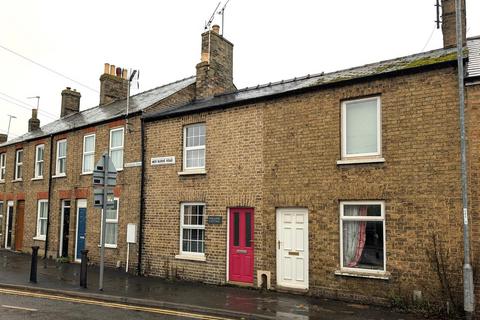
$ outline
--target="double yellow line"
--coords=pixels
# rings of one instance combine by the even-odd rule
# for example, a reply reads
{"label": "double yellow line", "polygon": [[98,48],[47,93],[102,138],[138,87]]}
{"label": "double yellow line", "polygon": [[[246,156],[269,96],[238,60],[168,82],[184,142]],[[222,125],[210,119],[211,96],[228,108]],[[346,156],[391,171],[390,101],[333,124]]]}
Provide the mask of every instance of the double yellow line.
{"label": "double yellow line", "polygon": [[189,318],[207,320],[231,320],[230,318],[226,318],[193,313],[158,308],[146,307],[124,304],[90,300],[90,299],[75,298],[71,297],[57,295],[47,294],[17,290],[0,288],[0,293],[13,295],[30,297],[53,300],[62,301],[106,307],[126,310],[141,311],[151,313]]}

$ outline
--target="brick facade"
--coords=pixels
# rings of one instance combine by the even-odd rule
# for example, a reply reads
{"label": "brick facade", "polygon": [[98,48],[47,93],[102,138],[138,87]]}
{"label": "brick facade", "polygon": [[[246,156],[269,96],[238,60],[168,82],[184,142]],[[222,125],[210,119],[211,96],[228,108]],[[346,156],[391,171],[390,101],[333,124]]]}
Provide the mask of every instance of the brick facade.
{"label": "brick facade", "polygon": [[[415,71],[399,75],[342,84],[255,103],[248,103],[225,109],[146,122],[145,213],[143,259],[142,269],[147,274],[221,284],[227,283],[228,209],[235,207],[252,207],[255,211],[255,258],[254,269],[270,271],[272,275],[272,286],[276,288],[276,209],[293,207],[308,208],[309,226],[309,294],[366,301],[386,302],[395,297],[412,298],[414,290],[421,291],[424,298],[433,301],[443,300],[434,258],[435,254],[443,256],[453,291],[461,302],[461,263],[463,255],[460,177],[460,145],[458,117],[458,98],[456,68],[446,66],[435,69]],[[385,202],[386,260],[387,279],[376,279],[335,274],[340,268],[339,201],[381,200]],[[341,101],[379,95],[381,102],[382,154],[385,159],[384,163],[336,164],[341,158]],[[206,204],[206,215],[222,216],[222,225],[205,224],[205,261],[191,261],[179,259],[180,243],[180,206],[182,202],[201,202]],[[181,175],[183,158],[183,126],[194,123],[206,123],[206,175]],[[469,89],[467,116],[471,119],[478,117],[478,86]],[[176,156],[175,165],[150,166],[150,158],[161,156]],[[478,202],[472,193],[471,216],[475,222],[478,215]],[[472,190],[476,190],[476,165],[471,164]],[[436,253],[433,249],[433,236],[439,248]],[[471,141],[477,141],[474,137],[476,129],[471,129]],[[478,153],[477,147],[473,147],[470,153]]]}

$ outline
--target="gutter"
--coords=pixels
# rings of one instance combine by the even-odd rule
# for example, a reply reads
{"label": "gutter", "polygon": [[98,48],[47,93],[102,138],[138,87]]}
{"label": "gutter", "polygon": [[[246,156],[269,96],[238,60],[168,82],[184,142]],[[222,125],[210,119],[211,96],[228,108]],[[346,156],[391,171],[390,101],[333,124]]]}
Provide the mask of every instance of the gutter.
{"label": "gutter", "polygon": [[143,227],[144,222],[145,200],[144,193],[145,177],[145,136],[144,121],[141,117],[141,160],[142,164],[141,169],[141,178],[140,201],[140,208],[139,231],[139,238],[138,251],[137,274],[142,276],[142,268],[141,270],[142,262],[142,249],[144,240]]}
{"label": "gutter", "polygon": [[50,135],[50,142],[49,163],[49,170],[48,191],[48,204],[47,223],[46,232],[44,254],[44,259],[48,258],[47,257],[48,246],[49,236],[50,214],[51,214],[51,195],[52,175],[52,171],[53,163],[52,159],[53,153],[53,135]]}

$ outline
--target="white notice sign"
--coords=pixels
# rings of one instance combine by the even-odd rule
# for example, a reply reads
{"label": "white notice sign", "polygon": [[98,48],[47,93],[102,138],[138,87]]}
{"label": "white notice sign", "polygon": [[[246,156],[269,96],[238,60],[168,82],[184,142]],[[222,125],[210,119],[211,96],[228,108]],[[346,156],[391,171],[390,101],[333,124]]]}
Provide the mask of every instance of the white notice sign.
{"label": "white notice sign", "polygon": [[169,156],[167,157],[159,157],[151,158],[151,165],[164,165],[175,164],[175,156]]}

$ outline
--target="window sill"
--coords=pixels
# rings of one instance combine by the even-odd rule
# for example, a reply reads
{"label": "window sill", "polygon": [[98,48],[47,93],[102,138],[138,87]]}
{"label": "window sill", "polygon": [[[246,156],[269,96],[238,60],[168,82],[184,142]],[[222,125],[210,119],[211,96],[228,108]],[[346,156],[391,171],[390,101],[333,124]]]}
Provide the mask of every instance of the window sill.
{"label": "window sill", "polygon": [[337,270],[333,273],[337,276],[357,277],[362,278],[376,279],[385,280],[389,280],[391,276],[392,275],[388,272],[380,272],[376,273],[370,272],[362,272]]}
{"label": "window sill", "polygon": [[80,176],[92,175],[94,173],[92,172],[83,172],[85,173],[81,173]]}
{"label": "window sill", "polygon": [[5,180],[0,180],[0,184],[4,184],[5,182]]}
{"label": "window sill", "polygon": [[24,180],[22,179],[16,179],[11,181],[13,182],[11,183],[21,182]]}
{"label": "window sill", "polygon": [[178,173],[179,176],[188,175],[206,175],[207,173],[205,169],[196,169],[194,170],[187,170],[179,172]]}
{"label": "window sill", "polygon": [[43,176],[41,177],[36,177],[31,179],[31,181],[43,180]]}
{"label": "window sill", "polygon": [[[108,249],[117,249],[117,245],[111,245],[105,244],[105,248]],[[98,248],[101,248],[101,246],[99,243]]]}
{"label": "window sill", "polygon": [[33,237],[33,240],[41,241],[45,241],[46,239],[46,237],[44,236],[35,236],[37,237]]}
{"label": "window sill", "polygon": [[336,164],[339,165],[357,164],[376,163],[384,163],[386,159],[382,158],[358,158],[356,159],[351,159],[337,160]]}
{"label": "window sill", "polygon": [[198,261],[202,262],[206,261],[206,259],[205,255],[192,255],[184,254],[180,254],[175,256],[175,259],[185,260]]}
{"label": "window sill", "polygon": [[53,178],[62,178],[66,177],[66,174],[58,174],[60,175],[55,175],[51,177]]}

